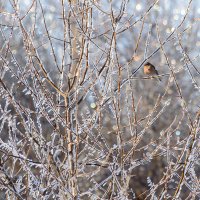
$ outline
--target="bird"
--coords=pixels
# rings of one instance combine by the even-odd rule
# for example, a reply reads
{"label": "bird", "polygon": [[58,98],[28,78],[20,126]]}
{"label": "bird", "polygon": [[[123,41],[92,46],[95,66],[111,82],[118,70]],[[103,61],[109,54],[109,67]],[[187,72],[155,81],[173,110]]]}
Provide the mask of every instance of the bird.
{"label": "bird", "polygon": [[[144,64],[144,74],[149,75],[159,75],[159,74],[154,65],[149,62],[148,62]],[[159,81],[161,81],[161,80],[158,76]]]}

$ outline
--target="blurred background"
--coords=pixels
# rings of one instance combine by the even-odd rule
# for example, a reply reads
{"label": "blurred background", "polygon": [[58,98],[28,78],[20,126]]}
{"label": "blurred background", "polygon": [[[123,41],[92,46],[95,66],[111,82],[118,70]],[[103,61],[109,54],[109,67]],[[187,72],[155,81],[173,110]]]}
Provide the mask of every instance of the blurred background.
{"label": "blurred background", "polygon": [[[18,192],[18,198],[40,198],[42,195],[44,199],[61,198],[61,182],[59,178],[54,182],[55,177],[48,175],[46,163],[50,162],[47,155],[51,151],[56,167],[67,177],[67,166],[65,156],[69,158],[65,145],[65,131],[69,124],[76,142],[76,169],[79,199],[172,199],[176,197],[180,199],[200,199],[199,180],[199,127],[197,114],[200,104],[200,78],[199,56],[200,36],[200,2],[196,0],[191,1],[179,0],[170,1],[164,0],[140,0],[130,1],[126,0],[54,1],[35,0],[19,1],[0,1],[0,56],[1,80],[0,105],[0,130],[2,163],[1,200]],[[155,77],[149,77],[143,73],[143,67],[146,62],[152,63],[160,74],[161,82]],[[37,161],[41,159],[43,163],[22,167],[23,163],[20,157]],[[56,87],[68,95],[68,106],[66,107],[64,96],[60,95]],[[66,110],[69,115],[69,123],[65,124]],[[8,187],[10,181],[6,177],[13,178],[12,187]],[[184,182],[181,178],[183,170],[185,175]],[[34,141],[34,135],[40,141]],[[28,184],[29,192],[25,191]],[[64,188],[70,186],[66,184]]]}

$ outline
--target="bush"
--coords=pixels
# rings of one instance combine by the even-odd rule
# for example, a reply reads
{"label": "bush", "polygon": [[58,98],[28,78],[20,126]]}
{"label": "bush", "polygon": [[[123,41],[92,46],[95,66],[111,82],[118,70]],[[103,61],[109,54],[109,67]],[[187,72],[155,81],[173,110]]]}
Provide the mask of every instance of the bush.
{"label": "bush", "polygon": [[[67,1],[13,1],[1,3],[0,41],[1,46],[0,109],[0,177],[1,199],[187,199],[200,199],[199,172],[199,93],[199,36],[198,1],[130,1],[126,0],[118,1],[79,1],[75,0]],[[153,64],[160,75],[149,75],[143,74],[143,68],[146,61]]]}

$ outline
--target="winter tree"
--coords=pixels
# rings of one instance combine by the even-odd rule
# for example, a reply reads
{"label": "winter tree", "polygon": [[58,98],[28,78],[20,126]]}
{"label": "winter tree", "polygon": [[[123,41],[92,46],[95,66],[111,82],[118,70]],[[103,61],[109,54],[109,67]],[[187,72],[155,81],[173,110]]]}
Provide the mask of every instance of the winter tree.
{"label": "winter tree", "polygon": [[[123,200],[134,199],[200,199],[200,139],[199,130],[200,106],[199,102],[200,92],[199,42],[200,34],[200,3],[196,0],[134,0],[62,0],[58,1],[28,0],[6,0],[0,2],[0,165],[0,199],[7,199],[109,199]],[[143,67],[148,62],[155,66],[158,74],[154,75],[144,74]]]}

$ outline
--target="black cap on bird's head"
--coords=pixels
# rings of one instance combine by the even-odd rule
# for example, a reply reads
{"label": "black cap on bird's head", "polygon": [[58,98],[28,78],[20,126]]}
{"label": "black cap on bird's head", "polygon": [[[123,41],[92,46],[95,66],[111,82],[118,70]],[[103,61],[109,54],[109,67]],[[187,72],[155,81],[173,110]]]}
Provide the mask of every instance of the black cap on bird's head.
{"label": "black cap on bird's head", "polygon": [[149,62],[146,62],[145,65],[153,65]]}

